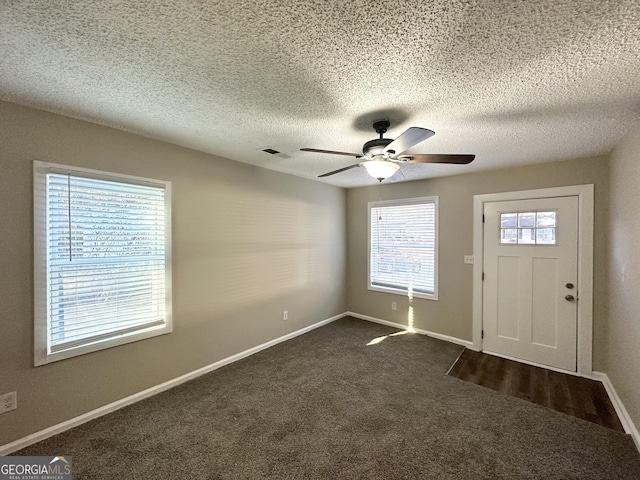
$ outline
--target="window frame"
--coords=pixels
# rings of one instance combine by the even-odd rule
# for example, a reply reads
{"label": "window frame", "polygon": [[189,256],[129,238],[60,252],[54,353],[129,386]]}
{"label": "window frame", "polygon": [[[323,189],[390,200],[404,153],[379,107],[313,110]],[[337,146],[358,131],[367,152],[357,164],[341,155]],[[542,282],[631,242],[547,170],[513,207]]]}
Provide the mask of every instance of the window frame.
{"label": "window frame", "polygon": [[[368,202],[368,216],[367,221],[368,225],[367,246],[367,286],[368,290],[405,296],[412,298],[419,298],[436,301],[438,300],[439,252],[439,196],[426,196],[403,199],[384,200]],[[434,207],[434,235],[433,268],[434,272],[433,274],[434,286],[433,293],[419,292],[412,292],[402,286],[394,287],[389,287],[372,284],[371,260],[372,246],[372,229],[371,214],[372,208],[390,206],[401,206],[415,204],[425,204],[427,203],[433,203]]]}
{"label": "window frame", "polygon": [[[171,209],[171,182],[78,167],[38,161],[33,161],[33,200],[34,244],[34,365],[38,366],[73,357],[173,332],[172,309]],[[48,296],[48,261],[47,248],[48,228],[46,211],[48,206],[47,175],[50,173],[79,176],[100,180],[161,188],[164,190],[164,206],[165,222],[164,235],[165,245],[164,252],[165,268],[165,320],[164,324],[129,333],[115,332],[113,336],[92,343],[52,352],[49,346],[49,321],[47,308]]]}

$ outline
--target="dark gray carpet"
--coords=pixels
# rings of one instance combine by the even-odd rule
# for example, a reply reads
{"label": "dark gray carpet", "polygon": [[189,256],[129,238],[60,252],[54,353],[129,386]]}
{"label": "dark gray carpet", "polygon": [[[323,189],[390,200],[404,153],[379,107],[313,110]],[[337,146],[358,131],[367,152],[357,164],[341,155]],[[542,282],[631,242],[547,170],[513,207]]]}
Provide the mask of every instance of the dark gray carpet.
{"label": "dark gray carpet", "polygon": [[390,335],[372,346],[367,343],[398,331],[348,317],[218,370],[200,378],[24,449],[14,455],[72,455],[75,479],[381,478],[490,479],[639,479],[640,456],[629,436],[445,375],[463,347],[415,334]]}

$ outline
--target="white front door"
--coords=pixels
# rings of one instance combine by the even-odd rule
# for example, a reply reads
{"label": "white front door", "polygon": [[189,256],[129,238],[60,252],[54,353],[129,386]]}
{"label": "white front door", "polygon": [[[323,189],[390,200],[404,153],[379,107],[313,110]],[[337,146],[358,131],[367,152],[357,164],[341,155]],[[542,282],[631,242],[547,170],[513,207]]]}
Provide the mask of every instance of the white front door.
{"label": "white front door", "polygon": [[484,203],[484,216],[483,349],[488,352],[576,372],[578,277],[578,196],[492,202]]}

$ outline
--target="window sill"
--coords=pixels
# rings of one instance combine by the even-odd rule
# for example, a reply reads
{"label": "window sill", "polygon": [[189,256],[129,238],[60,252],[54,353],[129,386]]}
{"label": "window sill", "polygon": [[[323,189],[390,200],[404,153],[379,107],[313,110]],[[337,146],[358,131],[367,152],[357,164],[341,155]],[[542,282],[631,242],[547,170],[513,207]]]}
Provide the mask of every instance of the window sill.
{"label": "window sill", "polygon": [[437,291],[432,294],[420,292],[413,292],[411,293],[405,290],[398,288],[375,286],[369,285],[368,290],[377,292],[388,293],[413,298],[417,298],[435,301],[438,301]]}
{"label": "window sill", "polygon": [[35,364],[36,367],[85,354],[94,352],[150,338],[171,333],[173,328],[169,319],[166,324],[127,334],[115,336],[107,340],[103,340],[93,343],[63,350],[53,353],[48,353],[44,351],[36,353]]}

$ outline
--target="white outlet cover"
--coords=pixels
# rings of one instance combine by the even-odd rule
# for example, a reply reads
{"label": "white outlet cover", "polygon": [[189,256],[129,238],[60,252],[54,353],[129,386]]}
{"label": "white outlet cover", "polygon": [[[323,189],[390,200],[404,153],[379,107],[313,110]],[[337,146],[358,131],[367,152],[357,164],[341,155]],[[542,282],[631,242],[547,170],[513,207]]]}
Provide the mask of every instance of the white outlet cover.
{"label": "white outlet cover", "polygon": [[464,258],[464,263],[467,264],[472,264],[474,263],[474,259],[473,255],[465,255]]}
{"label": "white outlet cover", "polygon": [[3,413],[17,409],[17,396],[16,392],[11,392],[0,396],[0,413]]}

